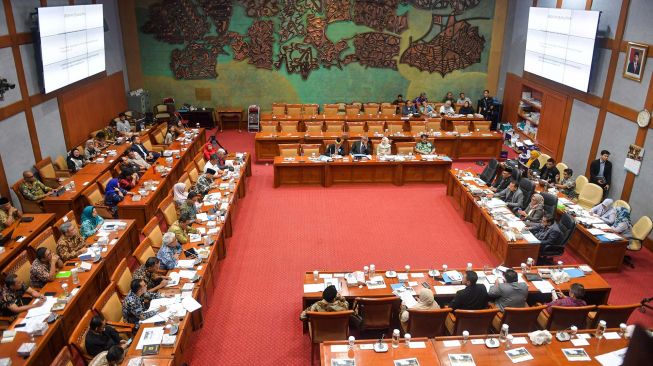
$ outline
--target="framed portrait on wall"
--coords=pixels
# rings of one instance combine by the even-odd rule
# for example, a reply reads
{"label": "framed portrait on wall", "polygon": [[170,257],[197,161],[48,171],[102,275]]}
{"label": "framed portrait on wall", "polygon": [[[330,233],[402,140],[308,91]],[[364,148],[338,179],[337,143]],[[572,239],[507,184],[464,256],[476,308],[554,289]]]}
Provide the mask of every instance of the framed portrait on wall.
{"label": "framed portrait on wall", "polygon": [[642,77],[647,57],[647,45],[632,42],[628,42],[628,44],[625,61],[623,76],[636,81],[641,82]]}

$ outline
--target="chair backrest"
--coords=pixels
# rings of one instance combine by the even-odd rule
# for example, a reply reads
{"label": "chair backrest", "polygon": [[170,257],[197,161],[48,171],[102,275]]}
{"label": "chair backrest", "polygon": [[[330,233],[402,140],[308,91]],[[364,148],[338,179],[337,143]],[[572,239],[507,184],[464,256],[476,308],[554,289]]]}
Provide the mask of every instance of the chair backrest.
{"label": "chair backrest", "polygon": [[490,131],[490,126],[491,122],[489,121],[473,121],[472,123],[474,131],[478,131],[477,130],[482,132],[485,131]]}
{"label": "chair backrest", "polygon": [[25,182],[22,178],[12,185],[12,189],[18,198],[23,212],[30,213],[40,213],[44,212],[42,207],[36,202],[28,200],[24,197],[20,189],[20,185]]}
{"label": "chair backrest", "polygon": [[461,134],[467,133],[471,132],[469,130],[469,126],[466,124],[454,124],[454,131],[455,131]]}
{"label": "chair backrest", "polygon": [[78,225],[74,212],[71,210],[63,216],[56,221],[52,226],[54,232],[57,238],[62,236],[62,234],[59,229],[60,225],[66,222],[71,222],[75,227],[79,229],[80,226]]}
{"label": "chair backrest", "polygon": [[365,122],[347,122],[347,129],[349,133],[361,133],[365,132]]}
{"label": "chair backrest", "polygon": [[206,160],[204,158],[203,153],[200,153],[196,155],[193,160],[195,163],[200,172],[203,172],[206,164]]}
{"label": "chair backrest", "polygon": [[303,113],[306,115],[314,115],[318,114],[319,105],[317,104],[303,104]]}
{"label": "chair backrest", "polygon": [[306,127],[306,132],[317,133],[322,132],[324,124],[322,121],[306,121],[304,123]]}
{"label": "chair backrest", "polygon": [[407,155],[413,152],[416,144],[415,142],[397,142],[395,143],[396,149],[396,153],[398,154],[402,154]]}
{"label": "chair backrest", "polygon": [[549,215],[554,216],[557,208],[558,199],[557,195],[546,192],[542,192],[539,194],[541,194],[544,200],[543,201],[543,205],[545,213]]}
{"label": "chair backrest", "polygon": [[70,336],[68,342],[82,357],[86,362],[90,361],[93,357],[89,355],[86,349],[85,342],[86,336],[90,328],[90,323],[94,315],[95,315],[93,311],[89,309],[78,322]]}
{"label": "chair backrest", "polygon": [[366,103],[364,104],[363,105],[363,110],[365,114],[373,114],[375,115],[379,113],[379,104],[377,103]]}
{"label": "chair backrest", "polygon": [[286,104],[284,103],[274,103],[272,106],[272,114],[275,115],[285,115],[286,113]]}
{"label": "chair backrest", "polygon": [[[325,152],[329,145],[335,144],[335,140],[332,140],[327,139],[323,140],[323,152],[324,150]],[[344,140],[341,145],[343,149],[345,154],[347,154],[349,150],[349,140]]]}
{"label": "chair backrest", "polygon": [[148,150],[153,150],[153,145],[149,137],[145,136],[143,136],[141,140],[143,146]]}
{"label": "chair backrest", "polygon": [[396,105],[386,104],[381,106],[381,115],[395,115],[397,110],[397,106]]}
{"label": "chair backrest", "polygon": [[432,131],[430,130],[436,131],[440,131],[442,128],[442,119],[439,118],[433,119],[430,118],[426,120],[426,127],[427,131]]}
{"label": "chair backrest", "polygon": [[30,272],[31,264],[29,256],[27,251],[23,251],[7,264],[3,270],[2,269],[3,278],[10,274],[16,274],[18,279],[24,282],[28,286],[30,286]]}
{"label": "chair backrest", "polygon": [[278,121],[262,121],[260,122],[261,132],[267,132],[271,133],[273,132],[277,132],[278,125]]}
{"label": "chair backrest", "polygon": [[156,256],[156,254],[152,246],[150,238],[145,238],[134,251],[133,255],[141,266],[144,264],[148,258]]}
{"label": "chair backrest", "polygon": [[599,186],[593,183],[587,183],[581,191],[578,198],[578,204],[582,207],[586,209],[590,209],[595,206],[602,201],[603,197],[603,189]]}
{"label": "chair backrest", "polygon": [[173,195],[169,195],[159,204],[158,208],[161,212],[167,225],[170,226],[177,221],[178,217],[175,205],[173,199]]}
{"label": "chair backrest", "polygon": [[635,304],[621,305],[599,305],[593,318],[591,318],[591,322],[588,321],[587,328],[596,328],[599,321],[601,320],[605,321],[608,328],[618,328],[621,323],[627,323],[628,320],[633,311],[641,306],[640,302]]}
{"label": "chair backrest", "polygon": [[71,353],[68,347],[66,346],[65,345],[57,355],[50,365],[51,366],[75,366],[75,363],[73,361]]}
{"label": "chair backrest", "polygon": [[300,116],[302,111],[302,105],[300,104],[287,104],[286,107],[286,114],[290,116]]}
{"label": "chair backrest", "polygon": [[629,211],[631,211],[631,207],[626,201],[622,200],[617,200],[613,202],[613,207],[623,207],[627,209]]}
{"label": "chair backrest", "polygon": [[589,312],[594,310],[597,307],[594,305],[587,305],[589,306],[575,307],[568,307],[552,306],[546,329],[552,331],[566,329],[574,325],[582,329],[582,328],[586,323],[586,319]]}
{"label": "chair backrest", "polygon": [[155,215],[144,227],[141,232],[144,237],[150,240],[150,245],[155,248],[159,249],[162,245],[162,241],[163,233],[160,228],[158,219]]}
{"label": "chair backrest", "polygon": [[81,192],[82,196],[86,199],[87,203],[94,206],[103,203],[104,197],[99,188],[97,181],[93,183],[89,184],[89,186]]}
{"label": "chair backrest", "polygon": [[56,179],[56,173],[50,157],[46,157],[40,161],[35,164],[34,166],[37,170],[42,180],[48,178],[52,179]]}
{"label": "chair backrest", "polygon": [[109,181],[113,178],[110,172],[111,171],[107,171],[101,175],[98,179],[97,182],[99,185],[102,194],[104,194]]}
{"label": "chair backrest", "polygon": [[647,216],[642,216],[633,226],[631,230],[633,238],[641,241],[645,240],[648,235],[649,235],[653,228],[653,224],[651,219]]}
{"label": "chair backrest", "polygon": [[300,144],[279,144],[278,146],[279,152],[278,156],[287,157],[294,157],[299,155],[299,150]]}
{"label": "chair backrest", "polygon": [[498,309],[470,310],[464,310],[458,309],[453,312],[456,319],[453,334],[451,335],[462,335],[462,332],[466,330],[471,334],[487,334],[492,321],[494,317],[498,312]]}
{"label": "chair backrest", "polygon": [[127,262],[129,258],[123,258],[118,265],[114,271],[111,277],[110,281],[116,284],[118,291],[123,298],[129,293],[130,289],[131,282],[133,278],[132,273],[129,267]]}
{"label": "chair backrest", "polygon": [[192,162],[191,160],[185,168],[184,171],[188,173],[189,178],[193,184],[197,182],[198,179],[200,174],[193,160]]}
{"label": "chair backrest", "polygon": [[385,122],[381,121],[368,121],[367,124],[367,128],[368,132],[372,132],[383,133],[385,128]]}
{"label": "chair backrest", "polygon": [[525,209],[529,204],[532,196],[535,190],[535,185],[533,182],[526,178],[522,178],[519,182],[519,190],[520,188],[523,194],[523,202],[522,209]]}
{"label": "chair backrest", "polygon": [[192,184],[188,175],[188,173],[184,172],[180,177],[178,181],[178,183],[184,183],[185,185],[185,190],[187,191],[191,188]]}
{"label": "chair backrest", "polygon": [[122,303],[116,287],[115,283],[111,282],[107,287],[100,295],[94,304],[93,309],[97,312],[102,314],[107,321],[121,323],[123,322],[122,311]]}
{"label": "chair backrest", "polygon": [[354,311],[350,310],[345,311],[333,312],[307,312],[308,322],[309,320],[310,337],[313,343],[320,343],[326,341],[344,340],[348,339],[349,333],[349,320]]}
{"label": "chair backrest", "polygon": [[57,168],[59,170],[67,170],[67,165],[66,158],[62,155],[58,155],[54,162],[54,164]]}
{"label": "chair backrest", "polygon": [[339,107],[339,105],[337,104],[324,104],[323,109],[323,114],[326,116],[333,116],[338,115]]}
{"label": "chair backrest", "polygon": [[389,133],[403,132],[404,122],[402,121],[389,121],[386,123]]}
{"label": "chair backrest", "polygon": [[160,129],[158,129],[152,133],[153,138],[157,145],[163,145],[165,141],[165,136],[163,130],[159,128]]}
{"label": "chair backrest", "polygon": [[298,130],[298,121],[280,121],[280,124],[281,132],[297,132]]}
{"label": "chair backrest", "polygon": [[425,337],[432,338],[445,335],[445,321],[448,315],[451,313],[452,309],[448,308],[442,308],[444,309],[425,310],[408,309],[409,316],[407,332],[411,334],[414,337]]}
{"label": "chair backrest", "polygon": [[496,173],[498,166],[498,160],[494,159],[491,159],[481,174],[479,178],[485,182],[486,184],[490,184],[493,180],[496,174]]}
{"label": "chair backrest", "polygon": [[568,167],[565,163],[561,162],[560,162],[556,164],[556,168],[557,168],[560,174],[561,180],[564,170],[568,168]]}
{"label": "chair backrest", "polygon": [[589,183],[588,179],[584,176],[582,175],[578,175],[575,181],[576,185],[575,191],[578,195],[581,192],[585,185]]}
{"label": "chair backrest", "polygon": [[560,245],[565,245],[570,239],[574,232],[576,228],[576,223],[573,217],[567,213],[563,213],[560,218],[559,223],[558,221],[558,226],[562,234],[561,241]]}
{"label": "chair backrest", "polygon": [[342,132],[344,129],[344,122],[340,121],[326,121],[326,132]]}
{"label": "chair backrest", "polygon": [[501,324],[508,324],[510,328],[510,333],[524,333],[533,331],[539,329],[537,321],[539,313],[548,306],[544,305],[539,306],[519,308],[509,307],[504,308],[503,316],[501,320]]}
{"label": "chair backrest", "polygon": [[322,145],[320,144],[302,144],[301,147],[302,155],[305,156],[310,156],[314,153],[317,157],[321,154],[320,150]]}
{"label": "chair backrest", "polygon": [[53,231],[51,227],[49,227],[39,234],[30,242],[29,246],[32,256],[35,257],[36,250],[41,247],[45,247],[49,249],[52,253],[56,253],[56,248],[57,242]]}
{"label": "chair backrest", "polygon": [[414,134],[423,132],[427,130],[426,123],[425,121],[409,121],[410,128],[410,132]]}
{"label": "chair backrest", "polygon": [[355,303],[358,307],[358,313],[362,318],[362,328],[367,329],[386,329],[390,327],[392,323],[393,309],[397,307],[400,300],[396,297],[365,298],[356,298]]}
{"label": "chair backrest", "polygon": [[359,105],[346,105],[345,110],[345,114],[348,116],[355,116],[359,114],[361,109]]}

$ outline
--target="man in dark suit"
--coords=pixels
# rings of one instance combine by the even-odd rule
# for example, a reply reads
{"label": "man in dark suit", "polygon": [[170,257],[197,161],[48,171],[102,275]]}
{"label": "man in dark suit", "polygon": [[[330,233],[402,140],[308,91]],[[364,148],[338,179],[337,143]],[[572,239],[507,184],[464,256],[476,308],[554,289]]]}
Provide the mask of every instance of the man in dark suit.
{"label": "man in dark suit", "polygon": [[540,247],[540,251],[549,246],[556,246],[561,245],[562,237],[562,233],[559,228],[553,217],[549,215],[545,215],[539,224],[535,224],[528,227],[532,234],[541,242]]}
{"label": "man in dark suit", "polygon": [[371,154],[371,150],[368,137],[366,136],[362,136],[361,140],[354,142],[350,150],[350,154],[353,155],[369,155]]}
{"label": "man in dark suit", "polygon": [[496,194],[496,198],[503,200],[508,208],[513,211],[521,209],[524,205],[524,195],[520,188],[519,189],[519,184],[516,180],[512,180],[509,184],[507,188],[503,190]]}
{"label": "man in dark suit", "polygon": [[483,91],[483,98],[478,101],[478,113],[484,115],[488,114],[490,110],[490,106],[494,104],[494,100],[492,96],[490,96],[489,89],[488,91],[487,89]]}
{"label": "man in dark suit", "polygon": [[140,137],[136,135],[132,137],[132,144],[130,150],[135,152],[148,162],[151,163],[155,161],[160,157],[160,153],[147,150],[141,142]]}
{"label": "man in dark suit", "polygon": [[482,284],[477,284],[478,275],[473,271],[466,271],[463,280],[464,285],[466,286],[465,289],[459,290],[452,301],[448,306],[454,310],[458,309],[467,310],[478,310],[487,308],[488,304],[488,296],[486,287]]}
{"label": "man in dark suit", "polygon": [[334,144],[332,144],[328,145],[323,155],[330,156],[338,155],[342,156],[346,153],[344,153],[344,148],[342,145],[342,140],[339,136],[338,139],[337,137]]}
{"label": "man in dark suit", "polygon": [[630,73],[634,74],[639,75],[640,73],[641,64],[639,60],[639,52],[635,51],[633,57],[630,61],[627,68],[627,72]]}
{"label": "man in dark suit", "polygon": [[589,181],[600,186],[604,189],[604,197],[610,188],[612,165],[609,160],[610,152],[606,150],[602,150],[599,159],[593,161],[590,165],[590,177]]}
{"label": "man in dark suit", "polygon": [[498,175],[490,188],[494,192],[500,192],[507,188],[510,183],[512,179],[512,169],[506,166],[500,175]]}

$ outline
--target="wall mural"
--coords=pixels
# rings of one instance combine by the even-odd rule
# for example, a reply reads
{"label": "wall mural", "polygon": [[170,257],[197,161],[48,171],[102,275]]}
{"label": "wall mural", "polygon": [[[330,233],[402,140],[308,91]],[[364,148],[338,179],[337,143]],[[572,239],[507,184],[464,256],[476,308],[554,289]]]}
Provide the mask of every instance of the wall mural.
{"label": "wall mural", "polygon": [[[350,69],[356,65],[369,72],[377,68],[385,83],[398,78],[380,70],[399,73],[397,91],[401,92],[409,84],[424,85],[423,73],[431,75],[439,74],[440,78],[432,78],[433,82],[443,81],[451,73],[470,74],[477,81],[486,77],[494,1],[467,0],[176,0],[136,1],[142,58],[149,58],[152,50],[157,56],[154,67],[143,61],[146,86],[156,96],[166,92],[161,77],[173,76],[166,84],[175,84],[174,80],[204,80],[202,87],[213,86],[225,91],[220,79],[231,80],[221,69],[236,69],[247,76],[247,67],[252,77],[260,78],[262,74],[252,70],[259,69],[278,74],[263,77],[293,83],[297,95],[307,94],[291,75],[297,75],[309,85],[314,77],[323,86],[324,80],[337,81],[336,74],[360,73],[360,68]],[[164,70],[165,53],[168,57],[169,71]],[[464,90],[475,97],[479,94],[476,90]],[[305,102],[328,102],[324,99]],[[348,84],[355,85],[356,81],[348,80]],[[246,67],[235,64],[247,63]]]}

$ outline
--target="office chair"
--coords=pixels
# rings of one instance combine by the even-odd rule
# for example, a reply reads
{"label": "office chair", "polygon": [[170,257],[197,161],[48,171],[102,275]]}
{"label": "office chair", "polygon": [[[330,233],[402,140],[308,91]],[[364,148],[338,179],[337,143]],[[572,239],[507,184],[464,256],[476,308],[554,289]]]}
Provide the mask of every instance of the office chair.
{"label": "office chair", "polygon": [[[642,243],[647,237],[653,229],[653,223],[648,216],[642,216],[633,226],[631,230],[632,236],[627,247],[627,251],[639,251],[642,247]],[[630,255],[626,255],[624,258],[624,263],[628,265],[632,268],[634,268],[634,264]]]}
{"label": "office chair", "polygon": [[566,213],[561,216],[558,226],[562,234],[560,243],[553,245],[546,245],[541,247],[538,257],[538,265],[553,264],[553,257],[562,255],[564,252],[564,248],[572,236],[576,228],[576,223],[572,216]]}
{"label": "office chair", "polygon": [[483,180],[486,184],[490,185],[493,180],[496,174],[499,162],[495,159],[493,159],[488,162],[488,164],[482,173],[481,172],[480,179]]}
{"label": "office chair", "polygon": [[557,208],[558,198],[556,195],[545,192],[542,192],[541,195],[543,196],[544,200],[543,204],[545,213],[554,217],[555,217],[555,213]]}

